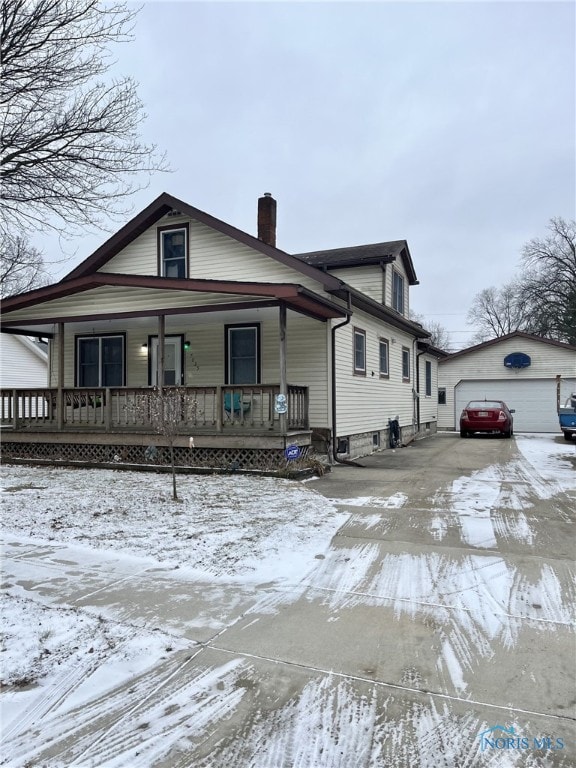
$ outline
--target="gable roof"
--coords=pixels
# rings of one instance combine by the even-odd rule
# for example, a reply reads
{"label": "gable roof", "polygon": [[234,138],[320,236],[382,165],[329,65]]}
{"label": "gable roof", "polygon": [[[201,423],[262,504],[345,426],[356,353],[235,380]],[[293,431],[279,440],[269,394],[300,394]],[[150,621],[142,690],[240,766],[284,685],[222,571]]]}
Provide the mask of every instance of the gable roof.
{"label": "gable roof", "polygon": [[302,274],[316,280],[328,290],[338,289],[341,281],[317,268],[238,229],[166,193],[162,193],[148,206],[132,219],[63,279],[65,281],[88,275],[95,272],[151,226],[173,210],[189,217],[276,260]]}
{"label": "gable roof", "polygon": [[567,343],[545,338],[540,336],[519,331],[515,331],[506,335],[489,340],[448,355],[445,359],[439,362],[446,363],[454,359],[498,344],[504,341],[515,338],[525,339],[553,346],[576,351],[576,346]]}
{"label": "gable roof", "polygon": [[401,259],[405,269],[411,285],[416,285],[418,282],[406,239],[386,242],[370,244],[357,246],[294,254],[297,258],[310,265],[323,269],[349,268],[350,267],[392,263],[397,259]]}

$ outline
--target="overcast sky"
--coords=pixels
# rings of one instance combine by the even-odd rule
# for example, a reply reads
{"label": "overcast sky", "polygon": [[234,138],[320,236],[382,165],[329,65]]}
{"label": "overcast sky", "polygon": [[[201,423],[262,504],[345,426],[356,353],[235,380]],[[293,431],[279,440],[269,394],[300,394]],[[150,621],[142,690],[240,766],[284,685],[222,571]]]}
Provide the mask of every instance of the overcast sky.
{"label": "overcast sky", "polygon": [[[473,298],[481,289],[507,281],[518,271],[521,246],[530,238],[544,235],[551,216],[573,218],[576,207],[575,152],[575,3],[529,2],[315,2],[146,2],[138,17],[134,41],[115,50],[120,71],[135,76],[148,115],[141,137],[165,150],[174,173],[154,175],[148,188],[134,196],[135,213],[165,191],[255,236],[257,197],[268,191],[278,200],[277,247],[292,253],[406,238],[420,283],[411,291],[411,307],[428,320],[441,322],[450,332],[454,349],[464,347],[473,333],[465,318]],[[108,238],[102,233],[65,245],[72,258],[54,273],[59,279]],[[42,237],[35,243],[53,255],[54,244]]]}

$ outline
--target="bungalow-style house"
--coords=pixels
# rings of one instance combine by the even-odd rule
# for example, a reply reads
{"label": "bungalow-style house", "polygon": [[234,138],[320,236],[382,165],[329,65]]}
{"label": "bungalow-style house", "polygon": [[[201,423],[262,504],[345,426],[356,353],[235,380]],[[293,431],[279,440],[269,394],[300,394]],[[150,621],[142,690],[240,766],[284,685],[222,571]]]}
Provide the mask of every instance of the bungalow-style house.
{"label": "bungalow-style house", "polygon": [[[156,434],[142,407],[158,388],[181,395],[181,414],[176,444],[179,463],[201,465],[276,466],[284,462],[287,448],[293,456],[316,444],[336,457],[364,455],[387,445],[389,419],[398,419],[404,441],[436,429],[437,399],[437,359],[443,354],[429,344],[429,334],[422,326],[409,320],[409,288],[418,282],[407,244],[405,240],[335,250],[291,255],[276,247],[276,202],[268,193],[258,200],[258,238],[252,236],[164,192],[61,281],[8,299],[3,304],[2,332],[50,338],[49,383],[45,388],[2,392],[3,452],[28,457],[139,461],[163,451],[166,435]],[[44,407],[21,409],[20,403],[41,400]]]}
{"label": "bungalow-style house", "polygon": [[438,413],[438,427],[451,430],[458,428],[460,413],[470,400],[492,399],[503,400],[514,411],[514,432],[560,432],[557,409],[576,388],[576,346],[517,331],[467,348],[447,356],[439,364]]}

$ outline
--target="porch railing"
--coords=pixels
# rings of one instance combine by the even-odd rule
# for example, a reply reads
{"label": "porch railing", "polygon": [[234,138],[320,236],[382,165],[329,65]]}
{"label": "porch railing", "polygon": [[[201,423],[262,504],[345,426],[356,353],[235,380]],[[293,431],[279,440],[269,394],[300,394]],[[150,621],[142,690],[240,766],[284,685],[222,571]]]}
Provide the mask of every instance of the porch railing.
{"label": "porch railing", "polygon": [[[26,389],[0,390],[1,423],[16,430],[52,429],[57,431],[90,427],[105,431],[135,431],[152,429],[154,424],[153,411],[154,390],[147,388],[38,388]],[[279,385],[180,387],[173,390],[180,398],[177,413],[178,426],[185,433],[197,428],[205,431],[248,430],[281,432],[281,419],[275,408],[276,397],[280,392]],[[288,385],[286,424],[286,430],[308,429],[308,387]]]}

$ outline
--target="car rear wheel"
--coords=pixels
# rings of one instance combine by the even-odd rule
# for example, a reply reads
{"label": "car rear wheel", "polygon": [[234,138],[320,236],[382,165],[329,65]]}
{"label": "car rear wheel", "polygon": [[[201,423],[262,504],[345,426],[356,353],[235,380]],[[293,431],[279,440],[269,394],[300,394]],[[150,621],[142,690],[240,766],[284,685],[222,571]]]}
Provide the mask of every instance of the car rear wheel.
{"label": "car rear wheel", "polygon": [[462,429],[460,429],[460,437],[462,438],[466,438],[470,435],[469,434],[466,430]]}

